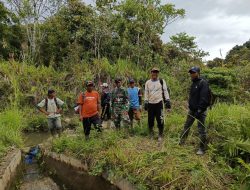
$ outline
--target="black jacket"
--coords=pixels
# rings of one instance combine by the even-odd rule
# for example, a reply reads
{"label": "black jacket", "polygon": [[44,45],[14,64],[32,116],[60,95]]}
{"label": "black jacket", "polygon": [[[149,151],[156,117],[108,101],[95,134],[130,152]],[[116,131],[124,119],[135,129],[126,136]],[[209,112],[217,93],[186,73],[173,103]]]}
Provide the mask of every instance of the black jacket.
{"label": "black jacket", "polygon": [[195,111],[195,112],[199,110],[204,111],[206,110],[209,105],[209,86],[206,80],[205,80],[201,78],[196,78],[198,79],[194,79],[192,84],[191,87],[189,97],[189,108],[191,111]]}
{"label": "black jacket", "polygon": [[101,106],[104,107],[106,105],[110,104],[111,97],[110,92],[102,92],[101,99]]}

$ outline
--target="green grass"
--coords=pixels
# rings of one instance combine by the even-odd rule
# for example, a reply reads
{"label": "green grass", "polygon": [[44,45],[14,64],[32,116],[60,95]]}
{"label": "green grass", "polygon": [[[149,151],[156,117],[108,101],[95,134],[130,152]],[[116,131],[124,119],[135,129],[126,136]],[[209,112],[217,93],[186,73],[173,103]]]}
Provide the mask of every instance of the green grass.
{"label": "green grass", "polygon": [[[53,148],[54,151],[68,154],[85,161],[89,164],[91,174],[98,175],[105,171],[109,171],[111,179],[118,178],[125,178],[133,184],[139,189],[219,189],[246,189],[250,187],[249,185],[250,166],[245,157],[248,153],[248,149],[244,148],[248,141],[243,137],[249,133],[241,130],[249,123],[248,113],[250,113],[249,106],[218,104],[209,112],[207,123],[209,138],[212,139],[207,154],[201,157],[195,155],[196,147],[198,144],[197,131],[196,126],[193,126],[190,136],[185,146],[178,146],[179,135],[186,117],[183,114],[171,113],[166,117],[166,126],[164,143],[160,148],[155,140],[150,140],[147,136],[146,121],[143,128],[137,128],[129,132],[121,131],[106,130],[101,135],[93,131],[92,132],[90,141],[85,142],[82,128],[78,129],[76,136],[71,137],[64,136],[54,141]],[[231,154],[227,146],[231,138],[242,139],[243,143],[239,143],[235,145],[238,154]],[[243,112],[246,114],[239,114]]]}
{"label": "green grass", "polygon": [[23,113],[15,109],[10,109],[9,110],[5,110],[5,111],[0,113],[0,157],[4,155],[7,150],[12,146],[19,147],[23,144],[23,142],[21,134],[22,130],[25,126],[25,122],[23,119]]}

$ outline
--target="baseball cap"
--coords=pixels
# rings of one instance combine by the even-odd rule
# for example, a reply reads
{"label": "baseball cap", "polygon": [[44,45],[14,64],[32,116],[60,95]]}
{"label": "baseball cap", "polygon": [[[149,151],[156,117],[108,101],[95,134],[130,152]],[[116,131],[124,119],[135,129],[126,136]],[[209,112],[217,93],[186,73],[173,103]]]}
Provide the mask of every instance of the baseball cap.
{"label": "baseball cap", "polygon": [[104,83],[100,86],[104,87],[108,87],[108,84],[106,83]]}
{"label": "baseball cap", "polygon": [[86,85],[88,86],[92,86],[90,85],[94,86],[94,85],[93,81],[87,81]]}
{"label": "baseball cap", "polygon": [[134,79],[130,79],[129,81],[130,85],[131,83],[135,83]]}
{"label": "baseball cap", "polygon": [[156,67],[155,67],[151,69],[151,72],[160,72],[160,69]]}
{"label": "baseball cap", "polygon": [[195,66],[193,67],[189,70],[189,73],[200,73],[200,68]]}
{"label": "baseball cap", "polygon": [[122,81],[121,78],[116,78],[115,81],[115,83],[118,83]]}

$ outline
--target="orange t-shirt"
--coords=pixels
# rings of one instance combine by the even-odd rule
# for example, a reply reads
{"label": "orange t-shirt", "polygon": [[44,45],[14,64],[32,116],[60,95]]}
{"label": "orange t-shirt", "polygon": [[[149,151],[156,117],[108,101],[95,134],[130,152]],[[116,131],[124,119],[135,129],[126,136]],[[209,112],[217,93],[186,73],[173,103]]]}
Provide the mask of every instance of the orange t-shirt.
{"label": "orange t-shirt", "polygon": [[91,91],[93,92],[89,92],[81,93],[78,99],[78,105],[79,103],[82,107],[81,116],[83,116],[83,118],[88,118],[93,116],[97,114],[98,114],[98,110],[99,94],[97,91]]}

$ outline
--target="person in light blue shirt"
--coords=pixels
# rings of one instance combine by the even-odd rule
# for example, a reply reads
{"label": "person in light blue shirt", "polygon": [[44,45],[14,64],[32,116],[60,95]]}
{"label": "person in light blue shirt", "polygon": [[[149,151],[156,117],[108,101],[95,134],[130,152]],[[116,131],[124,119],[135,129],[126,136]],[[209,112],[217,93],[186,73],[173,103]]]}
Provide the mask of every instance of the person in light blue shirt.
{"label": "person in light blue shirt", "polygon": [[129,88],[127,89],[128,93],[129,101],[129,116],[131,123],[131,127],[133,127],[133,119],[137,120],[140,126],[141,113],[142,107],[142,94],[140,88],[139,88],[135,86],[135,81],[132,79],[130,79],[129,82]]}

